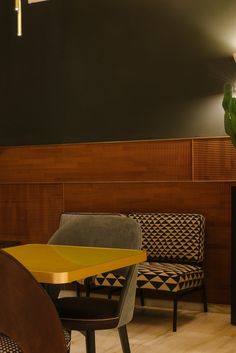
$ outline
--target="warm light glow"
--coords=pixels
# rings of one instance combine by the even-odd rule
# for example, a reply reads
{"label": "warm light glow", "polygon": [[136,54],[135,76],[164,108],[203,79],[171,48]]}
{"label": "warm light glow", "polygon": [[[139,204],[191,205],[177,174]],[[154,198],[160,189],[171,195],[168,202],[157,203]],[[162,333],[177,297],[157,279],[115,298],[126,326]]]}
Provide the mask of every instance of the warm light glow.
{"label": "warm light glow", "polygon": [[19,9],[19,0],[15,0],[15,10],[18,11]]}
{"label": "warm light glow", "polygon": [[17,17],[17,36],[22,36],[22,13],[21,4],[21,0],[17,0],[18,4]]}
{"label": "warm light glow", "polygon": [[[21,0],[15,0],[15,11],[17,11],[17,36],[22,36],[22,13]],[[28,4],[36,3],[46,1],[48,0],[28,0]]]}
{"label": "warm light glow", "polygon": [[212,1],[210,0],[206,2],[206,7],[202,5],[202,1],[178,1],[166,2],[171,4],[168,9],[168,11],[172,11],[173,15],[180,17],[183,21],[188,22],[191,27],[195,27],[197,31],[207,38],[209,43],[208,52],[211,51],[218,56],[227,57],[233,52],[236,51],[236,23],[235,19],[236,1],[230,1],[226,2],[222,1]]}
{"label": "warm light glow", "polygon": [[236,62],[236,52],[232,54],[235,62]]}

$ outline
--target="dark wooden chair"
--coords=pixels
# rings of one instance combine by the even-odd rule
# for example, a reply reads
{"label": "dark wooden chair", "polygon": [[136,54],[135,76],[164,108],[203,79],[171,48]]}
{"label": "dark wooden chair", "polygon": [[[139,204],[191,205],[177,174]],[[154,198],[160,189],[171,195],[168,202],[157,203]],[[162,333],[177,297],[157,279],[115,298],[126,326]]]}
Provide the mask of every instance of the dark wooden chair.
{"label": "dark wooden chair", "polygon": [[[60,298],[54,302],[57,308],[65,330],[76,330],[84,333],[86,338],[86,343],[87,353],[95,353],[95,331],[105,329],[118,328],[120,338],[122,347],[124,353],[130,353],[130,349],[126,325],[132,320],[133,315],[135,298],[137,275],[137,265],[114,271],[116,275],[120,275],[125,278],[119,300],[110,300],[105,298],[87,297],[74,297]],[[141,245],[141,230],[139,224],[134,220],[125,216],[115,215],[95,215],[63,214],[63,220],[67,219],[50,240],[50,244],[59,244],[121,248],[138,249]]]}
{"label": "dark wooden chair", "polygon": [[0,301],[1,305],[0,326],[0,352],[9,353],[66,353],[69,349],[70,334],[63,331],[61,323],[54,305],[49,296],[41,286],[34,278],[28,270],[13,257],[0,249],[0,276],[1,280]]}

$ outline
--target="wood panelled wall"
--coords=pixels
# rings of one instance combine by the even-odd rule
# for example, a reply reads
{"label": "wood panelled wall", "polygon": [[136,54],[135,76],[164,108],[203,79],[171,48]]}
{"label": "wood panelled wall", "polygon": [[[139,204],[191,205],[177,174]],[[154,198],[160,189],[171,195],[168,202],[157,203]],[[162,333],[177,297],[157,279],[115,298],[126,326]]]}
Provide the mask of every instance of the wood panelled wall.
{"label": "wood panelled wall", "polygon": [[63,211],[99,212],[120,212],[127,213],[132,211],[163,212],[201,212],[206,218],[207,239],[206,244],[206,256],[207,282],[209,301],[216,303],[230,303],[230,246],[231,200],[230,195],[231,185],[236,185],[236,151],[228,138],[218,138],[123,142],[13,147],[0,147],[0,239],[20,239],[23,243],[36,242],[47,242],[52,233],[57,229],[60,215]]}

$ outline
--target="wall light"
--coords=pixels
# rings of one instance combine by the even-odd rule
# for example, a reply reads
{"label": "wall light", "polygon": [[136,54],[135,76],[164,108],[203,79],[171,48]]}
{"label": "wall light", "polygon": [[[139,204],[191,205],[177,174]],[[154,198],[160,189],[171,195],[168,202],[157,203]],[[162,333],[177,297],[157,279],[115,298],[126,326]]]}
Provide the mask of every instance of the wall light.
{"label": "wall light", "polygon": [[[15,10],[17,13],[17,36],[22,36],[22,5],[21,1],[23,0],[15,0]],[[36,3],[44,1],[48,1],[46,0],[28,0],[28,4]]]}
{"label": "wall light", "polygon": [[232,54],[233,57],[235,62],[236,62],[236,52]]}

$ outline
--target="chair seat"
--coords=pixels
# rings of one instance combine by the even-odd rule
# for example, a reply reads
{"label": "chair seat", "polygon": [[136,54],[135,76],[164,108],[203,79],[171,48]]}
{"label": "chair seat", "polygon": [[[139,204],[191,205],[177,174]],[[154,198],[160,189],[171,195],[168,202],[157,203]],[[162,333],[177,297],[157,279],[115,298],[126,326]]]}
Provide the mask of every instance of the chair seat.
{"label": "chair seat", "polygon": [[[3,334],[0,334],[0,353],[23,353],[23,352],[20,348],[15,341],[14,341],[9,337]],[[71,341],[71,337],[70,333],[64,330],[64,334],[66,349],[69,350],[69,348]]]}
{"label": "chair seat", "polygon": [[[139,288],[156,289],[175,293],[176,292],[201,286],[204,277],[204,273],[202,267],[195,265],[171,263],[147,262],[139,264],[138,270],[138,274],[137,287]],[[122,287],[125,280],[125,278],[121,276],[115,276],[114,273],[103,273],[105,274],[100,274],[96,277],[95,282],[96,285]]]}
{"label": "chair seat", "polygon": [[23,353],[19,346],[10,338],[9,337],[2,334],[0,334],[0,353]]}
{"label": "chair seat", "polygon": [[69,330],[93,330],[106,329],[113,328],[117,326],[119,320],[117,315],[118,307],[118,301],[101,298],[73,297],[64,297],[55,301],[55,304],[64,327]]}

